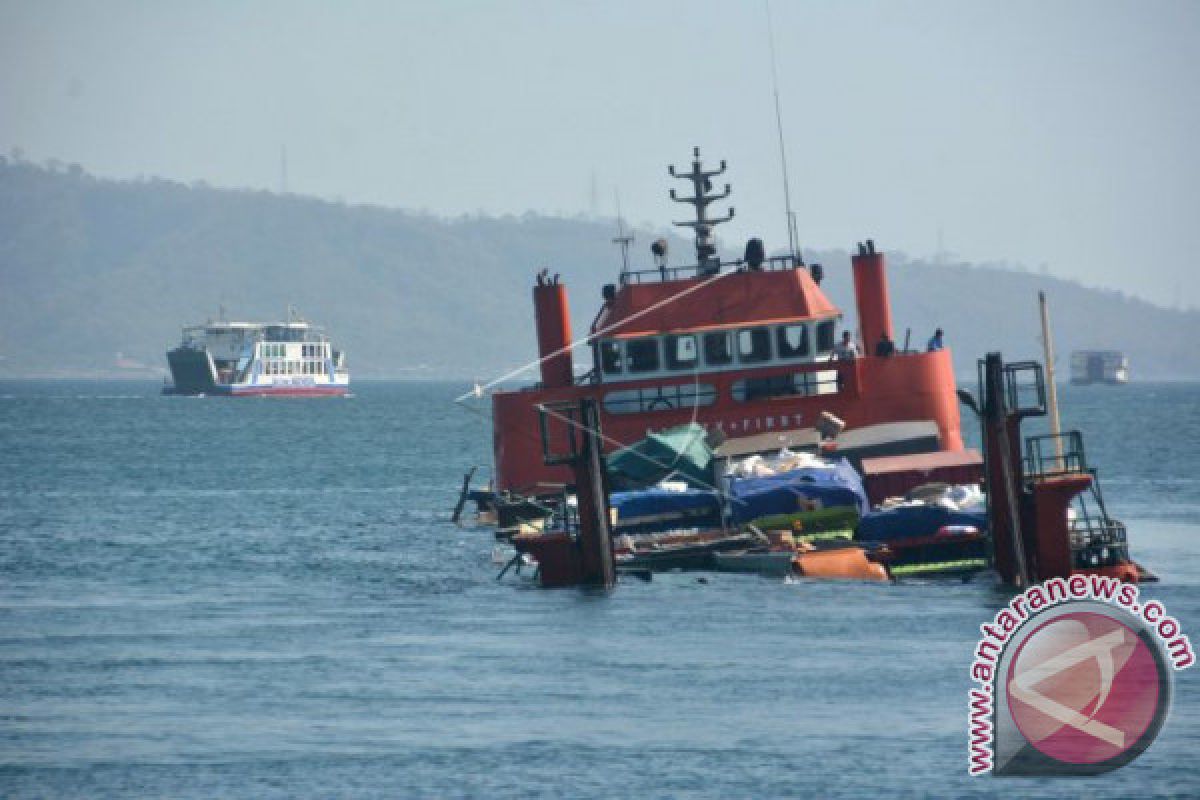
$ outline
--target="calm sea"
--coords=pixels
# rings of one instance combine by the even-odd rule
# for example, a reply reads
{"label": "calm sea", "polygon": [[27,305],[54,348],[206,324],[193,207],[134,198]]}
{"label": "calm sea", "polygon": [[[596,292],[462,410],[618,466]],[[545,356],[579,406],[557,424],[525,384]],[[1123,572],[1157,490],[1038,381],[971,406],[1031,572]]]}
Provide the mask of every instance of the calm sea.
{"label": "calm sea", "polygon": [[[451,405],[457,384],[359,383],[353,398],[330,400],[233,400],[160,397],[151,383],[0,383],[0,797],[680,797],[865,796],[1148,797],[1200,795],[1200,667],[1177,675],[1175,708],[1157,743],[1131,766],[1102,778],[1068,781],[966,778],[966,673],[979,627],[1006,599],[988,585],[944,583],[884,585],[786,583],[750,576],[668,574],[622,585],[613,594],[533,590],[521,581],[496,582],[490,530],[456,528],[447,521],[464,469],[488,462],[488,421]],[[1064,389],[1065,423],[1083,428],[1111,510],[1130,526],[1135,556],[1164,577],[1149,589],[1200,643],[1200,384]]]}

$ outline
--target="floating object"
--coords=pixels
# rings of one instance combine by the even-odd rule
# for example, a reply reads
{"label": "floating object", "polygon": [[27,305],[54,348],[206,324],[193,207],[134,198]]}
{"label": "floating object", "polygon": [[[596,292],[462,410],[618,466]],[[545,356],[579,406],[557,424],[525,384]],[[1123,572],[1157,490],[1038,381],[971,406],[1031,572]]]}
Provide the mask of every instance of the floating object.
{"label": "floating object", "polygon": [[742,550],[744,551],[717,552],[712,555],[713,564],[717,571],[728,572],[756,573],[765,575],[780,576],[791,574],[794,570],[793,562],[796,554],[791,550],[780,550],[758,551]]}
{"label": "floating object", "polygon": [[639,544],[632,552],[617,556],[617,564],[623,568],[644,568],[656,571],[683,570],[710,570],[715,568],[714,554],[724,551],[744,550],[759,543],[759,538],[751,534],[729,534],[722,532],[707,540],[664,544],[657,543]]}
{"label": "floating object", "polygon": [[883,565],[868,560],[865,550],[858,547],[844,547],[834,549],[818,550],[797,555],[794,560],[796,571],[809,578],[870,581],[881,582],[890,580],[887,571]]}
{"label": "floating object", "polygon": [[895,565],[889,565],[888,569],[892,576],[896,579],[918,577],[923,578],[944,577],[965,577],[988,569],[990,565],[989,559],[982,558],[962,559],[949,561]]}

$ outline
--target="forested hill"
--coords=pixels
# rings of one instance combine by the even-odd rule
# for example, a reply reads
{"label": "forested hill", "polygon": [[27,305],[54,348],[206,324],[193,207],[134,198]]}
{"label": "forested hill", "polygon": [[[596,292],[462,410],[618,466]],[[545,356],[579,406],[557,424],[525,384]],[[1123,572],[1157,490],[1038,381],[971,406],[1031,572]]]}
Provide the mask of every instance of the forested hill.
{"label": "forested hill", "polygon": [[[215,316],[219,303],[236,319],[279,319],[289,304],[328,329],[345,349],[355,377],[492,377],[535,356],[530,290],[535,272],[546,265],[570,286],[576,335],[586,330],[599,305],[601,285],[614,280],[620,263],[611,222],[536,216],[446,219],[376,207],[351,206],[291,195],[214,189],[159,180],[120,182],[93,178],[78,168],[46,167],[0,160],[0,377],[144,375],[165,366],[164,352],[178,341],[180,327]],[[1200,378],[1200,312],[1167,310],[1119,293],[1008,269],[961,264],[935,265],[890,254],[890,277],[898,339],[911,326],[914,345],[923,343],[936,325],[944,328],[962,374],[972,373],[974,358],[993,348],[1012,358],[1038,355],[1036,290],[1049,294],[1060,367],[1071,349],[1083,347],[1122,349],[1130,356],[1135,379]],[[829,295],[853,317],[853,299],[846,251],[806,253],[825,265]],[[648,243],[662,233],[638,230],[634,253],[638,263],[649,263]],[[672,241],[674,260],[687,259],[688,243]]]}

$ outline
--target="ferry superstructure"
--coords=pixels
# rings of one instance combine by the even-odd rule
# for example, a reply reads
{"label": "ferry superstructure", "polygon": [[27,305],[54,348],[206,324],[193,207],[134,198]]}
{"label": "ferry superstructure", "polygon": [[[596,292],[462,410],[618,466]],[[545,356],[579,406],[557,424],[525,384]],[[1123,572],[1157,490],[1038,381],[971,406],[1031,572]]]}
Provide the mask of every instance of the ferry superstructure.
{"label": "ferry superstructure", "polygon": [[712,179],[726,169],[705,170],[697,149],[689,172],[669,170],[671,176],[691,181],[693,196],[671,198],[694,207],[696,220],[674,223],[694,230],[697,262],[691,266],[668,266],[664,241],[654,243],[655,268],[621,271],[619,283],[604,287],[603,304],[583,344],[592,352],[593,368],[584,376],[575,376],[566,287],[542,274],[533,290],[541,383],[524,389],[494,391],[492,405],[496,489],[536,495],[571,478],[566,469],[545,466],[540,446],[538,408],[591,396],[597,400],[605,439],[613,449],[641,440],[649,432],[698,421],[731,452],[764,451],[811,441],[822,412],[833,414],[846,424],[838,444],[849,457],[964,449],[950,349],[903,352],[895,345],[884,255],[867,239],[852,258],[860,357],[833,359],[844,315],[822,291],[820,265],[805,265],[799,253],[767,259],[761,240],[748,241],[745,259],[721,262],[712,234],[714,227],[733,216],[710,217],[707,206],[730,195],[712,190]]}
{"label": "ferry superstructure", "polygon": [[349,392],[349,376],[343,352],[335,348],[323,329],[290,314],[287,322],[267,323],[218,321],[184,328],[180,345],[166,354],[174,385],[163,390],[169,394],[237,396],[340,396]]}

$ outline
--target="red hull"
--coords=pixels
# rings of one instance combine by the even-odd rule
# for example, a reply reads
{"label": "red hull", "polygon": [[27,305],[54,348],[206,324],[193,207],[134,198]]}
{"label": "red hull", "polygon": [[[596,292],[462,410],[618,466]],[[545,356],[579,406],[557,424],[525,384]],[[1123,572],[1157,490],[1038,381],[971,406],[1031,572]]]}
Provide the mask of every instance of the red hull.
{"label": "red hull", "polygon": [[302,387],[268,388],[260,388],[230,391],[226,396],[239,397],[274,397],[278,396],[287,397],[311,397],[344,396],[349,393],[348,387]]}

